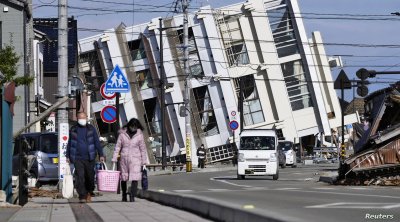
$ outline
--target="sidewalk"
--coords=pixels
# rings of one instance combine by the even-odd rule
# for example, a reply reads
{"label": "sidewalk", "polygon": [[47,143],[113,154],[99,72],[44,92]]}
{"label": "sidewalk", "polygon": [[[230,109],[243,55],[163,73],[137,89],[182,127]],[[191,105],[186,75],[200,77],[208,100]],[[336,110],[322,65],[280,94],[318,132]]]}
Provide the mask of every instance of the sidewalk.
{"label": "sidewalk", "polygon": [[[128,202],[121,202],[121,195],[110,193],[102,193],[102,196],[92,197],[93,203],[84,204],[79,203],[77,199],[72,199],[69,201],[65,199],[39,198],[34,198],[30,199],[29,203],[19,210],[9,219],[2,217],[2,221],[17,222],[57,222],[66,221],[70,222],[91,221],[110,221],[125,222],[129,221],[148,222],[155,222],[166,221],[183,222],[187,221],[198,222],[204,222],[211,221],[191,213],[162,205],[143,199],[136,198],[134,203]],[[0,214],[4,215],[8,210],[0,208]]]}

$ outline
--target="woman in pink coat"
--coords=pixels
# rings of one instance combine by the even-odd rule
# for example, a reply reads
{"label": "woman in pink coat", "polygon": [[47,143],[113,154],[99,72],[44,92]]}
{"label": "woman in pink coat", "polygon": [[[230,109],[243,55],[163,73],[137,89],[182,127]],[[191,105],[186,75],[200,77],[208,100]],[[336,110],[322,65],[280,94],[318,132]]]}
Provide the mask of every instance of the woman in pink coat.
{"label": "woman in pink coat", "polygon": [[127,181],[131,181],[130,200],[132,202],[134,202],[134,197],[137,192],[138,182],[142,177],[142,171],[145,165],[149,163],[143,133],[142,134],[143,128],[138,119],[132,118],[119,132],[119,134],[112,161],[117,162],[120,156],[121,183],[122,197],[122,201],[127,202]]}

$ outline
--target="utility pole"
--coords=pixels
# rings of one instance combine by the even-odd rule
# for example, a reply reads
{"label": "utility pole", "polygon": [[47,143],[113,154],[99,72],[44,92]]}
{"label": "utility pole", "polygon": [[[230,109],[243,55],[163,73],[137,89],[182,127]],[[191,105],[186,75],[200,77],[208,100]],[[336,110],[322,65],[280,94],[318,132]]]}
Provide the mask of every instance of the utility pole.
{"label": "utility pole", "polygon": [[[58,100],[68,95],[68,27],[67,0],[59,0],[58,11],[58,94],[57,96]],[[59,161],[58,166],[60,183],[59,184],[59,189],[61,189],[64,171],[66,166],[66,158],[65,153],[69,137],[68,110],[68,103],[63,103],[59,108],[57,114],[58,127],[59,155]]]}
{"label": "utility pole", "polygon": [[159,18],[159,30],[160,50],[160,68],[159,66],[160,74],[160,81],[159,85],[160,89],[160,98],[161,102],[160,106],[161,112],[161,133],[162,161],[162,169],[165,170],[167,162],[166,161],[166,140],[165,119],[165,94],[164,81],[165,81],[163,65],[163,42],[162,35],[163,31],[162,22],[162,18]]}
{"label": "utility pole", "polygon": [[186,172],[192,172],[191,147],[191,114],[190,103],[191,105],[190,98],[191,82],[192,76],[189,67],[188,34],[188,0],[182,0],[182,5],[184,16],[183,26],[184,44],[183,49],[184,47],[184,70],[186,78],[185,83],[185,106],[187,114],[186,113],[185,120],[186,142]]}

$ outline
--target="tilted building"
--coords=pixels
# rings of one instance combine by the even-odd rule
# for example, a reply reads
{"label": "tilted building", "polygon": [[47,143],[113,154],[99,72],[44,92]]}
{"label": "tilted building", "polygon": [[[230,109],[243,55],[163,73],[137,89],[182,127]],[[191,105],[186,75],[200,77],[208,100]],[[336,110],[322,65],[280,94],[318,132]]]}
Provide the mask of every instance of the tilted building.
{"label": "tilted building", "polygon": [[[208,160],[212,162],[231,158],[234,141],[238,142],[239,130],[232,131],[229,126],[230,121],[239,119],[238,109],[240,92],[243,96],[243,128],[276,129],[279,136],[303,146],[312,145],[316,134],[330,135],[332,129],[341,125],[341,112],[338,98],[334,89],[330,68],[320,33],[314,32],[308,40],[297,0],[250,0],[218,9],[203,7],[189,15],[189,61],[191,75],[191,101],[192,153],[203,143],[208,149]],[[148,145],[154,149],[156,156],[160,156],[160,89],[149,88],[148,83],[152,82],[155,87],[160,79],[160,59],[159,18],[155,18],[147,23],[125,28],[123,24],[114,29],[107,30],[100,34],[79,40],[79,60],[80,72],[97,91],[106,78],[116,65],[120,66],[131,83],[131,93],[122,94],[120,109],[121,125],[132,117],[139,118],[146,126],[146,133],[149,138]],[[163,62],[166,82],[175,84],[166,90],[166,108],[167,154],[172,162],[185,152],[185,118],[180,116],[180,107],[184,100],[185,80],[186,76],[183,69],[183,15],[162,19],[163,29]],[[100,112],[105,105],[99,93],[92,94],[92,111],[96,117],[100,132],[104,135],[111,131],[112,127],[101,122]],[[346,116],[346,124],[356,121],[356,115]],[[244,83],[243,88],[239,90],[240,82]],[[192,162],[197,163],[195,155]]]}

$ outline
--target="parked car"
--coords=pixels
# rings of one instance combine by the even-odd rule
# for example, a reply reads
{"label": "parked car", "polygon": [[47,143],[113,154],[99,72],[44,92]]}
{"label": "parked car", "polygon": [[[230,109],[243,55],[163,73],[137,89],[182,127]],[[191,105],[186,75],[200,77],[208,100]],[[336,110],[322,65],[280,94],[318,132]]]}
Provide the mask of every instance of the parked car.
{"label": "parked car", "polygon": [[31,178],[35,178],[37,181],[36,186],[38,187],[42,182],[58,181],[58,138],[57,133],[51,132],[47,132],[45,133],[29,133],[23,134],[16,138],[15,142],[13,158],[13,175],[18,175],[19,165],[19,154],[20,148],[25,148],[29,157],[33,157],[35,158],[30,158],[32,167],[28,168]]}
{"label": "parked car", "polygon": [[278,150],[282,151],[284,153],[286,161],[286,165],[290,165],[293,167],[297,167],[297,158],[296,151],[294,147],[293,142],[289,141],[279,141],[278,144]]}

